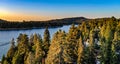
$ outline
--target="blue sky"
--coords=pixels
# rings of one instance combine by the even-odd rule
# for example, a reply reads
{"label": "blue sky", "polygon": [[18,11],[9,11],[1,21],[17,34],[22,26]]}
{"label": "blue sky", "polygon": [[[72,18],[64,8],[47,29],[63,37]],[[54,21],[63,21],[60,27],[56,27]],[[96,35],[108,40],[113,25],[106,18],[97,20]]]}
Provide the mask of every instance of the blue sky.
{"label": "blue sky", "polygon": [[[20,16],[18,15],[28,16],[32,16],[31,18],[34,16],[37,17],[35,16],[39,17],[43,17],[45,19],[49,18],[50,19],[58,18],[71,17],[82,16],[90,18],[105,17],[109,17],[114,16],[118,18],[120,18],[120,0],[0,0],[0,10],[4,10],[5,11],[11,13],[11,15],[15,15]],[[28,19],[23,17],[22,20],[28,20],[29,18]],[[36,18],[34,19],[33,20],[37,19],[35,20],[41,20]],[[2,13],[4,11],[0,12]],[[31,20],[33,19],[29,19]]]}

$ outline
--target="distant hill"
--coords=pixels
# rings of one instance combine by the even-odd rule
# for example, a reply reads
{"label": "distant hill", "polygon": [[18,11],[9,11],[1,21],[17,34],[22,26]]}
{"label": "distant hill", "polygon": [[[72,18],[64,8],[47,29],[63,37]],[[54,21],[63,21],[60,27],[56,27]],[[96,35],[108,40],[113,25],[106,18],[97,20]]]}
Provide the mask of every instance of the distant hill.
{"label": "distant hill", "polygon": [[53,27],[51,28],[58,27],[65,25],[75,24],[79,24],[83,22],[84,21],[90,20],[84,17],[71,17],[73,18],[69,18],[57,19],[45,21],[29,21],[17,22],[13,22],[0,19],[0,30],[13,30],[26,29],[39,28],[45,28],[46,26],[49,27]]}
{"label": "distant hill", "polygon": [[[54,22],[59,22],[62,23],[63,22],[63,23],[74,23],[75,22],[76,23],[76,22],[85,21],[89,19],[84,17],[70,17],[70,18],[52,19],[52,20],[46,20],[46,21],[35,21],[33,20],[33,21],[26,21],[24,20],[23,22],[53,22],[54,23]],[[11,22],[11,21],[3,20],[3,19],[0,19],[0,22]],[[14,22],[19,22],[19,21],[14,21]],[[13,21],[12,21],[13,22]]]}
{"label": "distant hill", "polygon": [[55,19],[44,21],[24,21],[27,22],[42,22],[55,23],[60,23],[61,25],[61,23],[66,25],[67,24],[73,24],[71,23],[77,24],[82,22],[85,21],[90,20],[88,18],[82,17],[73,17],[69,18],[65,18],[59,19]]}
{"label": "distant hill", "polygon": [[50,20],[48,21],[53,22],[66,23],[71,23],[69,24],[74,23],[82,23],[80,22],[88,20],[88,18],[82,17],[73,17],[69,18],[65,18],[59,19]]}

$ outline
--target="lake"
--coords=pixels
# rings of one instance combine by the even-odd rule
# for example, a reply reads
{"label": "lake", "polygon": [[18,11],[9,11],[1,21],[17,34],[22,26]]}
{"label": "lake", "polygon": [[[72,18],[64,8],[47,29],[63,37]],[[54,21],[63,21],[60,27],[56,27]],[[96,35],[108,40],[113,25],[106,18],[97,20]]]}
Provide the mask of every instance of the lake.
{"label": "lake", "polygon": [[[11,45],[10,46],[10,42],[12,38],[16,39],[19,35],[20,33],[27,34],[29,36],[32,34],[37,33],[41,35],[43,38],[44,30],[46,29],[42,28],[41,29],[37,29],[23,30],[19,30],[5,31],[0,31],[0,61],[4,53],[5,55],[9,49]],[[64,30],[65,32],[69,32],[68,31],[70,27],[70,25],[66,25],[62,27],[53,28],[49,28],[49,30],[51,38],[52,38],[52,35],[57,31],[60,29]]]}

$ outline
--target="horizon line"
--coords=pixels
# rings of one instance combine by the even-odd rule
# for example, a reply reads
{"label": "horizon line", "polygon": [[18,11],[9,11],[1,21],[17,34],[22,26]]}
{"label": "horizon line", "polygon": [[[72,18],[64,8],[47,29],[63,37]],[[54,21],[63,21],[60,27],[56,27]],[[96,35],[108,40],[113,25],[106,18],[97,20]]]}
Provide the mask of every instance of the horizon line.
{"label": "horizon line", "polygon": [[24,20],[26,19],[20,20],[9,20],[1,18],[0,19],[1,20],[12,22],[17,22],[30,21],[46,21],[57,20],[70,18],[78,18],[82,17],[88,19],[94,19],[105,18],[109,18],[114,17],[118,19],[120,18],[119,16],[119,18],[114,16],[102,17],[96,17],[92,18],[83,16],[73,16],[69,17],[65,17],[59,18],[54,18],[43,20]]}

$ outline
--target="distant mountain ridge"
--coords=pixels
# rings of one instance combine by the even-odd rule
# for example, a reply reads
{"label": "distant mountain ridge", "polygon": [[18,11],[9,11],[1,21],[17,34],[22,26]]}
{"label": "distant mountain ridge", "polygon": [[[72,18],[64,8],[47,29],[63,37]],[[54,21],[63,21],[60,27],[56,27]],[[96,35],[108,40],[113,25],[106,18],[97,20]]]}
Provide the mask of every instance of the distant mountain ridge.
{"label": "distant mountain ridge", "polygon": [[64,20],[69,21],[82,20],[87,20],[89,18],[81,17],[71,17],[67,18],[63,18],[59,19],[48,20],[50,21],[54,21],[58,20],[59,21]]}
{"label": "distant mountain ridge", "polygon": [[[45,20],[46,22],[53,21],[53,22],[58,21],[59,22],[59,21],[66,21],[69,22],[71,21],[73,22],[77,20],[87,20],[88,18],[85,18],[85,17],[69,17],[69,18],[61,18],[61,19],[51,19],[51,20]],[[0,22],[11,22],[11,21],[3,20],[3,19],[0,19]],[[34,21],[34,22],[42,22],[42,21],[35,21],[33,20],[31,22],[33,22]],[[15,22],[19,22],[19,21],[15,21]],[[24,20],[25,22],[28,22]],[[13,21],[12,22],[13,22]]]}
{"label": "distant mountain ridge", "polygon": [[88,20],[88,18],[82,17],[70,17],[72,18],[68,18],[56,19],[50,20],[47,22],[51,21],[49,22],[53,22],[66,23],[70,24],[74,23],[76,24],[77,23],[82,23],[80,22]]}

